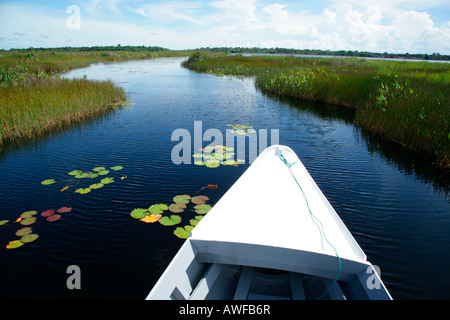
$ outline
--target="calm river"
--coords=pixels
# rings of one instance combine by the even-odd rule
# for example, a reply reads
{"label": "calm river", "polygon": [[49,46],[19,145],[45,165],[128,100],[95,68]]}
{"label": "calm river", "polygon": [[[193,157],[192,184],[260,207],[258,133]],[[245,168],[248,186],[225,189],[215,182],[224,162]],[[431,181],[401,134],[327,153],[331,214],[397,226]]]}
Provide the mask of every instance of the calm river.
{"label": "calm river", "polygon": [[[0,226],[0,298],[5,299],[95,299],[144,299],[184,241],[172,234],[175,227],[144,223],[130,216],[131,210],[159,203],[171,203],[174,196],[182,194],[194,195],[201,188],[209,184],[218,185],[217,190],[205,189],[201,192],[209,197],[213,205],[231,186],[250,164],[212,168],[190,164],[175,165],[171,160],[171,150],[179,143],[170,139],[175,129],[186,129],[194,135],[194,121],[201,121],[203,131],[212,128],[225,132],[228,124],[244,124],[268,130],[279,129],[279,142],[294,150],[368,256],[368,260],[380,267],[382,278],[395,299],[450,299],[450,206],[448,193],[419,161],[408,155],[401,155],[365,135],[351,124],[352,115],[341,109],[325,105],[282,101],[265,96],[255,88],[253,80],[221,77],[193,72],[181,67],[179,57],[109,64],[100,64],[71,72],[66,76],[93,79],[111,79],[124,87],[134,104],[62,131],[50,134],[37,141],[21,147],[12,147],[0,155],[0,220],[6,219],[10,222]],[[67,173],[76,170],[88,172],[100,166],[111,171],[103,177],[114,177],[114,182],[85,194],[74,193],[76,189],[88,187],[88,178],[77,179]],[[25,226],[19,221],[13,224],[22,212],[37,210],[36,222],[29,226],[39,238],[16,249],[6,250],[8,242],[21,238],[14,233]],[[72,265],[79,266],[81,273],[81,289],[69,290],[66,282],[70,275],[66,269]],[[69,206],[73,211],[61,214],[61,219],[50,222],[40,215],[44,211]],[[184,213],[183,227],[195,215]],[[56,183],[46,186],[40,185],[45,179],[54,179]],[[122,165],[122,170],[114,171],[109,168]]]}

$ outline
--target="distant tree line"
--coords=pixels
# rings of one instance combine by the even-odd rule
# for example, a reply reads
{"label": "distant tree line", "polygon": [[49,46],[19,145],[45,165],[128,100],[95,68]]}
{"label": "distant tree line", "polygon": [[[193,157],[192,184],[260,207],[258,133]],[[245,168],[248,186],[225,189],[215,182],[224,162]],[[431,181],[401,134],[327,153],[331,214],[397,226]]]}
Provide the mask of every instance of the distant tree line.
{"label": "distant tree line", "polygon": [[[363,57],[381,58],[404,59],[431,60],[450,60],[450,55],[442,55],[438,53],[428,54],[393,53],[379,53],[363,51],[340,50],[338,51],[311,49],[268,48],[247,47],[203,47],[198,49],[180,50],[183,51],[202,51],[239,54],[248,53],[271,54],[286,54],[330,56]],[[145,52],[178,51],[172,50],[158,46],[128,46],[130,45],[123,46],[119,44],[114,46],[71,47],[43,48],[11,49],[9,50],[22,52],[37,51],[72,52],[107,51],[120,51]]]}
{"label": "distant tree line", "polygon": [[10,51],[26,52],[33,51],[41,51],[64,52],[79,52],[102,51],[117,51],[140,52],[147,52],[152,51],[150,52],[172,51],[169,49],[157,46],[123,46],[119,44],[115,46],[99,46],[85,47],[87,46],[81,47],[67,47],[45,48],[36,48],[32,47],[25,49],[10,49]]}
{"label": "distant tree line", "polygon": [[310,55],[338,56],[357,57],[389,58],[398,59],[436,60],[450,60],[450,55],[442,55],[438,53],[428,54],[391,53],[378,53],[363,51],[340,50],[338,51],[311,49],[299,49],[277,48],[261,48],[255,47],[251,48],[245,47],[215,47],[211,48],[207,47],[205,48],[201,48],[198,50],[214,52],[233,53],[239,54],[246,53],[275,54],[287,54]]}

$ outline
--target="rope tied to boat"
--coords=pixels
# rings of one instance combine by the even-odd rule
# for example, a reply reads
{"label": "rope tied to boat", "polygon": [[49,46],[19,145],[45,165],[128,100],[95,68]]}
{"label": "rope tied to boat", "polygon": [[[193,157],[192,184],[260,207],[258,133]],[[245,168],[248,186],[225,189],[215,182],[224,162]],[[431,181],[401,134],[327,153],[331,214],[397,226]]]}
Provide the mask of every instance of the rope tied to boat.
{"label": "rope tied to boat", "polygon": [[[338,259],[339,265],[339,270],[337,276],[330,287],[326,291],[315,300],[319,300],[323,297],[330,292],[330,291],[336,284],[340,276],[342,269],[342,263],[339,255],[336,249],[332,243],[326,238],[323,226],[320,220],[313,214],[311,209],[306,195],[297,179],[292,171],[292,166],[297,165],[297,160],[290,164],[283,155],[280,149],[278,155],[281,160],[288,168],[291,175],[300,189],[302,193],[304,198],[310,215],[313,221],[313,223],[315,219],[320,225],[319,230],[321,234],[321,239],[324,239],[333,249]],[[323,248],[323,242],[322,244],[322,250]]]}

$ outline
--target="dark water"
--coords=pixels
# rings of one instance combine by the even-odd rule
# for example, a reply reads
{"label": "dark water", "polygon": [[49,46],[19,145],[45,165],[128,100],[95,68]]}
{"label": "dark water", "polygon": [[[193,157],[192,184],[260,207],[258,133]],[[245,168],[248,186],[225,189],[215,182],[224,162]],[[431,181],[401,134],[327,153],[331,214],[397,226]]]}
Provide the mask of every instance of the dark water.
{"label": "dark water", "polygon": [[[181,58],[172,58],[94,66],[73,72],[69,76],[82,77],[85,73],[89,79],[112,79],[124,87],[135,104],[129,109],[120,109],[110,114],[48,136],[33,143],[5,151],[0,157],[0,219],[15,221],[23,211],[55,209],[65,206],[73,207],[73,212],[62,214],[62,220],[50,222],[39,216],[32,228],[40,237],[35,241],[13,250],[4,248],[9,241],[19,239],[14,233],[23,226],[17,223],[0,226],[0,297],[10,299],[34,298],[45,299],[144,299],[183,242],[173,235],[174,228],[155,224],[146,224],[132,218],[129,213],[135,208],[147,208],[154,203],[168,203],[177,194],[195,194],[203,185],[216,184],[219,189],[202,191],[215,203],[247,168],[248,164],[211,169],[192,165],[174,165],[171,161],[171,150],[179,142],[170,140],[173,130],[184,128],[193,133],[194,121],[202,121],[203,130],[214,128],[225,131],[230,123],[248,124],[258,129],[279,129],[280,143],[287,145],[295,151],[362,247],[371,262],[381,268],[382,278],[395,299],[449,299],[450,272],[450,205],[446,190],[435,176],[422,163],[366,136],[351,124],[351,114],[340,109],[324,105],[281,101],[267,97],[259,92],[251,79],[230,79],[195,73],[180,67]],[[79,181],[77,186],[67,173],[74,170],[88,171],[97,166],[111,167],[121,165],[123,170],[114,172],[115,182],[85,195],[75,194],[74,190],[87,183]],[[67,267],[75,264],[81,269],[81,290],[70,290],[66,287]],[[40,181],[53,178],[58,182],[51,186],[41,186]],[[186,222],[193,215],[184,212]],[[59,192],[66,185],[71,185],[67,191]]]}

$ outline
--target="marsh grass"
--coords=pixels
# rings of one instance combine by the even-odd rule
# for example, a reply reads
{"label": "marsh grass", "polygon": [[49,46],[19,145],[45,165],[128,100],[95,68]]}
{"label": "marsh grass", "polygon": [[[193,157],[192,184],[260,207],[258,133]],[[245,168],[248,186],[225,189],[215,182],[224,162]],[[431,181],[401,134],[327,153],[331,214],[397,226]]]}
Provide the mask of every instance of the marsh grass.
{"label": "marsh grass", "polygon": [[182,52],[152,52],[102,51],[77,52],[51,51],[23,51],[10,51],[0,52],[0,148],[7,142],[15,143],[36,138],[53,129],[60,129],[93,116],[109,112],[119,105],[125,102],[125,91],[110,81],[69,80],[59,78],[60,74],[66,71],[78,68],[86,67],[93,63],[146,59],[168,56],[178,56],[187,54]]}
{"label": "marsh grass", "polygon": [[82,80],[38,79],[24,86],[18,86],[7,88],[0,88],[0,146],[6,142],[19,142],[25,139],[32,139],[52,129],[59,129],[95,115],[109,112],[117,104],[125,99],[125,91],[108,81],[102,82]]}
{"label": "marsh grass", "polygon": [[256,76],[256,84],[265,92],[302,99],[327,102],[356,109],[354,123],[377,135],[396,142],[406,147],[433,155],[437,166],[450,168],[450,64],[422,62],[373,60],[353,58],[311,58],[287,56],[245,56],[208,55],[202,52],[186,61],[185,66],[194,70],[222,75]]}

